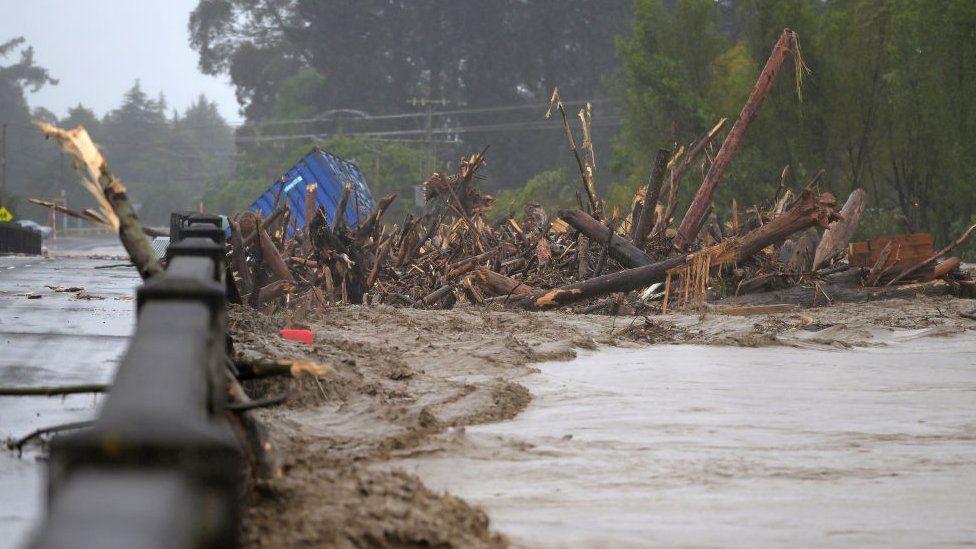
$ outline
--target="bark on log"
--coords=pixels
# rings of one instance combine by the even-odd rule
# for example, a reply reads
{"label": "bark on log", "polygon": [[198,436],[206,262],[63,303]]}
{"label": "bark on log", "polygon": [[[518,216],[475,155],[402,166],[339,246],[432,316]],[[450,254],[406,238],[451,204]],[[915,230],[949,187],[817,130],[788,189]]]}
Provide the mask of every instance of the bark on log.
{"label": "bark on log", "polygon": [[861,188],[853,190],[840,212],[841,219],[831,224],[824,233],[813,259],[812,269],[815,270],[847,249],[848,244],[859,225],[860,219],[867,203],[867,193]]}
{"label": "bark on log", "polygon": [[343,189],[339,202],[337,204],[335,216],[332,222],[331,229],[333,233],[337,232],[340,224],[347,225],[346,211],[346,207],[352,188],[351,184],[346,184]]}
{"label": "bark on log", "polygon": [[111,223],[103,218],[95,212],[90,210],[76,210],[65,207],[50,201],[34,198],[29,198],[28,202],[47,208],[53,208],[57,211],[69,216],[88,221],[112,228]]}
{"label": "bark on log", "polygon": [[804,231],[794,244],[792,252],[787,262],[788,269],[792,272],[797,273],[805,273],[811,271],[814,260],[815,253],[821,240],[819,233],[815,228],[811,227]]}
{"label": "bark on log", "polygon": [[655,221],[654,216],[657,206],[668,161],[671,155],[671,151],[663,148],[658,150],[654,166],[645,190],[643,205],[638,220],[631,220],[635,224],[633,234],[634,245],[639,249],[643,247]]}
{"label": "bark on log", "polygon": [[865,286],[875,286],[879,281],[893,266],[888,262],[893,246],[893,241],[888,241],[880,253],[876,261],[867,274]]}
{"label": "bark on log", "polygon": [[580,235],[578,241],[577,262],[578,260],[577,278],[581,280],[589,278],[588,250],[589,238],[584,235]]}
{"label": "bark on log", "polygon": [[776,43],[771,54],[742,110],[719,151],[679,227],[674,242],[675,247],[679,250],[686,250],[698,235],[694,231],[699,227],[719,183],[741,143],[743,137],[750,124],[755,118],[770,89],[779,70],[795,44],[795,32],[785,29]]}
{"label": "bark on log", "polygon": [[614,234],[612,236],[608,228],[592,217],[581,210],[574,210],[564,210],[559,213],[560,218],[595,242],[609,242],[610,253],[619,261],[627,267],[638,267],[654,263],[644,252],[618,235]]}
{"label": "bark on log", "polygon": [[262,253],[262,257],[264,261],[279,279],[291,283],[294,281],[290,271],[281,256],[267,232],[262,227],[260,230],[260,245]]}
{"label": "bark on log", "polygon": [[836,204],[836,198],[831,194],[826,192],[816,197],[812,191],[804,189],[788,211],[742,237],[738,254],[738,260],[749,258],[767,246],[781,242],[792,234],[816,225],[826,227],[839,217],[833,208]]}
{"label": "bark on log", "polygon": [[312,183],[306,186],[304,222],[304,226],[302,227],[306,232],[313,221],[318,204],[317,198],[318,184],[316,183]]}
{"label": "bark on log", "polygon": [[632,268],[549,290],[541,291],[528,296],[519,302],[520,306],[531,309],[550,309],[585,299],[617,292],[625,292],[635,290],[664,280],[669,270],[685,264],[688,259],[689,255],[683,255],[678,257],[640,267]]}
{"label": "bark on log", "polygon": [[522,283],[509,277],[482,267],[475,270],[472,275],[480,287],[485,290],[484,294],[491,297],[511,295],[516,296],[524,296],[539,291],[539,288]]}
{"label": "bark on log", "polygon": [[256,307],[280,296],[285,290],[287,283],[281,280],[277,280],[263,287],[256,291],[252,291],[251,306]]}
{"label": "bark on log", "polygon": [[961,264],[961,259],[958,257],[951,257],[940,263],[935,266],[933,278],[940,278],[958,269]]}
{"label": "bark on log", "polygon": [[423,297],[422,301],[424,305],[428,306],[432,305],[448,295],[453,291],[453,285],[448,284],[444,285]]}

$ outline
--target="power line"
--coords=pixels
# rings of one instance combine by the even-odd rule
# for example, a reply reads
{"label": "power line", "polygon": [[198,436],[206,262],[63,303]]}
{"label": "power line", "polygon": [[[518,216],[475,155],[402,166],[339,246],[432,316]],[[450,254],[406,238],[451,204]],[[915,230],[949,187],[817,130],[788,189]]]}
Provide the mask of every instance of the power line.
{"label": "power line", "polygon": [[[432,116],[448,116],[472,114],[477,114],[534,109],[547,109],[550,103],[518,104],[487,107],[476,107],[443,111],[431,111]],[[320,117],[274,120],[258,122],[251,122],[229,123],[228,125],[235,128],[252,127],[266,127],[302,123],[321,122],[327,119]],[[427,117],[427,112],[406,112],[381,115],[368,115],[359,119],[363,120],[389,120]],[[564,101],[564,105],[568,106],[581,105],[588,103],[595,104],[601,104],[612,103],[612,99],[606,98],[599,98],[588,101],[579,100],[573,101]]]}
{"label": "power line", "polygon": [[[430,135],[450,135],[464,133],[489,133],[507,131],[523,131],[558,130],[564,128],[560,123],[551,121],[542,122],[522,122],[439,128],[430,130]],[[330,137],[326,134],[307,133],[303,134],[259,136],[243,136],[236,139],[236,143],[253,143],[269,141],[279,141],[305,139],[322,139]],[[342,135],[374,137],[398,137],[414,135],[422,136],[428,134],[426,129],[348,132]],[[622,122],[617,118],[610,120],[596,120],[591,123],[592,127],[618,127]],[[420,143],[422,140],[410,140]]]}

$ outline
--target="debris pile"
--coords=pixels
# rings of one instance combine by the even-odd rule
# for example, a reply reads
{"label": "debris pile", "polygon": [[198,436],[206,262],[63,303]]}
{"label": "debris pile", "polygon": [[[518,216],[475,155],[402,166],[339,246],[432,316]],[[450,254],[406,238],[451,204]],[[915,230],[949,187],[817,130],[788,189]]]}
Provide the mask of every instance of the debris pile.
{"label": "debris pile", "polygon": [[[638,313],[704,305],[705,300],[798,286],[829,284],[834,276],[853,269],[867,286],[957,278],[958,258],[936,263],[932,249],[930,234],[915,234],[863,243],[848,243],[857,223],[856,204],[864,204],[866,194],[856,189],[839,213],[834,195],[816,190],[819,177],[795,195],[787,189],[740,215],[734,208],[731,222],[722,223],[712,211],[689,252],[676,251],[671,219],[659,220],[667,205],[656,204],[650,216],[643,218],[644,206],[634,208],[641,216],[599,218],[580,208],[560,211],[552,220],[542,206],[530,203],[519,218],[507,216],[491,223],[486,216],[493,199],[477,190],[477,171],[485,162],[484,152],[461,161],[457,174],[434,174],[427,183],[427,213],[391,227],[383,223],[383,214],[395,196],[385,197],[360,227],[350,227],[341,216],[330,221],[320,208],[305,227],[297,227],[291,240],[284,237],[289,218],[288,201],[266,219],[247,211],[231,222],[229,246],[231,273],[242,302],[254,306],[322,308],[342,304],[378,303],[429,308],[449,308],[461,299],[474,304],[497,303],[537,310],[571,306],[576,312]],[[680,164],[670,157],[658,180]],[[637,246],[642,224],[649,228],[642,246]],[[634,203],[649,195],[644,188]]]}
{"label": "debris pile", "polygon": [[[363,224],[351,228],[341,214],[330,220],[321,209],[303,218],[312,220],[285,239],[290,218],[288,201],[265,219],[249,211],[233,221],[229,246],[231,274],[243,302],[255,306],[305,306],[314,308],[353,303],[386,304],[431,308],[450,308],[461,299],[476,304],[497,303],[538,310],[567,306],[578,312],[641,313],[678,307],[702,307],[708,299],[803,287],[832,299],[825,287],[855,273],[853,289],[841,298],[861,300],[857,287],[948,279],[952,286],[937,291],[971,292],[973,282],[958,272],[959,258],[937,262],[966,238],[971,230],[940,252],[932,251],[931,235],[914,234],[862,243],[850,243],[868,199],[863,189],[854,190],[838,213],[835,195],[818,190],[823,171],[796,193],[785,187],[788,165],[773,198],[741,212],[733,199],[730,220],[722,221],[712,202],[714,193],[786,57],[792,52],[801,68],[795,33],[785,29],[749,97],[717,153],[705,155],[726,123],[722,119],[696,143],[658,151],[647,185],[639,189],[626,216],[608,212],[597,194],[589,106],[579,112],[583,136],[579,149],[556,90],[550,103],[561,115],[580,176],[579,208],[561,211],[551,220],[543,205],[528,204],[522,216],[487,220],[494,199],[478,190],[478,171],[485,163],[485,151],[462,160],[455,174],[434,173],[425,184],[426,207],[423,215],[389,227],[383,221],[384,212],[395,196],[385,197]],[[682,219],[675,219],[679,179],[700,159],[708,166],[702,183]]]}

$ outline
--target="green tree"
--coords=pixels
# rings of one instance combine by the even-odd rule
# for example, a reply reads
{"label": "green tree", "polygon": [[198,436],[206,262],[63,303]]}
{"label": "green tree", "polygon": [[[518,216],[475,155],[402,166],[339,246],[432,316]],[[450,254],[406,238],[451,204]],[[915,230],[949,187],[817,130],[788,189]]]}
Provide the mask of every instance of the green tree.
{"label": "green tree", "polygon": [[578,178],[570,175],[563,169],[556,169],[542,172],[528,179],[522,187],[507,189],[498,193],[493,213],[496,217],[508,215],[519,216],[527,203],[534,203],[542,205],[551,215],[562,208],[568,208],[577,205],[576,193],[580,186]]}
{"label": "green tree", "polygon": [[[32,123],[32,115],[25,96],[25,91],[36,91],[46,85],[54,85],[58,82],[51,77],[47,70],[35,64],[33,47],[25,46],[24,37],[17,37],[0,44],[0,61],[19,51],[19,61],[0,66],[0,124],[6,124],[6,187],[6,196],[0,196],[0,200],[9,206],[9,200],[12,196],[33,194],[39,183],[38,178],[54,153],[46,154],[43,148],[43,139]],[[17,214],[30,214],[30,211],[18,211]]]}

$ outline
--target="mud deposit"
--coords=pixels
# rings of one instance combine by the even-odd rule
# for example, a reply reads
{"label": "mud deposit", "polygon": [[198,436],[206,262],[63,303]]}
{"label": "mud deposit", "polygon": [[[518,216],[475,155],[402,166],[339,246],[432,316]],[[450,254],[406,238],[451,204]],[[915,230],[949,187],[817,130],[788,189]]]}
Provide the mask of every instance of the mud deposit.
{"label": "mud deposit", "polygon": [[[467,426],[510,420],[526,409],[532,397],[523,382],[537,371],[533,363],[575,359],[577,349],[592,350],[601,345],[636,348],[651,343],[689,343],[717,345],[806,347],[819,350],[829,365],[831,349],[865,346],[882,348],[907,338],[938,338],[963,332],[976,324],[957,315],[960,310],[971,310],[973,301],[950,298],[922,298],[801,310],[794,313],[748,317],[684,314],[635,320],[609,317],[530,313],[464,307],[443,311],[347,306],[316,316],[265,316],[241,309],[230,310],[236,350],[243,355],[310,359],[333,368],[333,375],[319,381],[281,379],[252,382],[247,388],[255,398],[292,390],[288,403],[259,412],[272,431],[285,463],[283,478],[251,487],[245,523],[245,541],[252,547],[401,545],[496,546],[527,543],[519,530],[513,540],[496,528],[482,508],[443,491],[445,487],[462,494],[469,493],[440,477],[430,490],[418,477],[401,470],[430,455],[456,474],[469,466]],[[477,459],[514,452],[532,452],[533,442],[513,437],[479,437]],[[283,341],[276,335],[279,328],[300,325],[311,327],[316,340],[313,346]],[[484,488],[496,473],[472,469],[463,482],[472,489]],[[569,501],[588,497],[584,490],[549,500],[557,514],[564,496]],[[495,513],[491,494],[479,493],[471,499]],[[561,428],[547,435],[560,439],[570,433]],[[626,505],[610,498],[605,505]],[[609,367],[618,362],[608,353]],[[668,477],[666,468],[654,474]]]}

